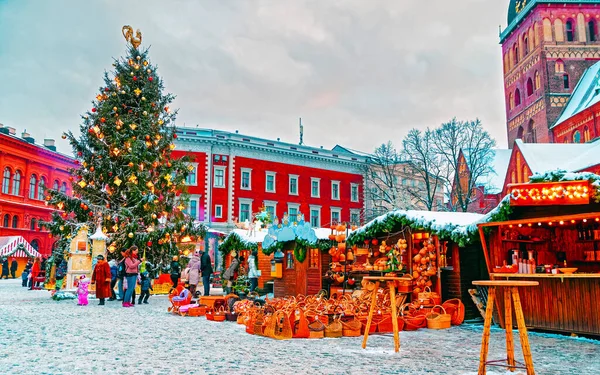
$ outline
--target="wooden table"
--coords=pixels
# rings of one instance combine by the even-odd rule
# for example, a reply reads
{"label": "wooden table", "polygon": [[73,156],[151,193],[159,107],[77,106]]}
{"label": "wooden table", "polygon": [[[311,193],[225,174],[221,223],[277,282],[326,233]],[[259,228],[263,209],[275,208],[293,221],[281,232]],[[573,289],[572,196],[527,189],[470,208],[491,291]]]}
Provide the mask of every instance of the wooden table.
{"label": "wooden table", "polygon": [[[526,369],[527,375],[535,375],[530,346],[528,340],[528,336],[518,291],[518,287],[538,286],[539,282],[535,281],[513,280],[485,280],[481,281],[473,281],[473,285],[480,286],[488,286],[488,296],[480,357],[478,375],[485,375],[487,365],[508,367],[512,372],[516,368],[522,368]],[[493,311],[493,307],[496,294],[496,287],[505,287],[510,290],[504,293],[506,342],[507,354],[506,365],[500,363],[505,360],[499,360],[487,361],[488,352]],[[511,295],[514,303],[514,307],[520,339],[524,357],[525,367],[521,366],[517,366],[514,356],[514,344],[512,332],[512,312]]]}
{"label": "wooden table", "polygon": [[381,282],[386,282],[389,289],[392,312],[392,322],[394,338],[394,346],[395,352],[398,352],[400,347],[398,328],[395,285],[396,281],[403,280],[401,277],[391,277],[385,276],[377,277],[369,276],[362,279],[375,282],[375,288],[372,294],[371,304],[370,306],[369,313],[362,344],[362,348],[365,349],[367,342],[374,311],[376,304],[377,292]]}

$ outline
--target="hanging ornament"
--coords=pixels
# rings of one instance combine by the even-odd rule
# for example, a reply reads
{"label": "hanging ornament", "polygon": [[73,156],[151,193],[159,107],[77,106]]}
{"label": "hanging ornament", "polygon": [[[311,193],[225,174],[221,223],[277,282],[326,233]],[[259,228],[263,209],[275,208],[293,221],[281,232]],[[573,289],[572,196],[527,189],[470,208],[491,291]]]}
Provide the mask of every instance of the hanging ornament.
{"label": "hanging ornament", "polygon": [[158,123],[159,125],[163,125],[164,121],[163,120],[159,120]]}
{"label": "hanging ornament", "polygon": [[92,112],[96,112],[96,108],[92,108],[91,112],[92,110]]}
{"label": "hanging ornament", "polygon": [[149,74],[151,73],[151,70],[149,69],[148,68],[146,72]]}
{"label": "hanging ornament", "polygon": [[115,233],[118,229],[119,228],[117,224],[116,224],[112,226],[113,231],[115,231]]}
{"label": "hanging ornament", "polygon": [[[139,96],[140,95],[142,91],[138,88],[134,89],[134,92],[136,96]],[[135,80],[135,77],[134,78]]]}
{"label": "hanging ornament", "polygon": [[133,174],[129,177],[128,181],[132,183],[137,184],[137,177]]}
{"label": "hanging ornament", "polygon": [[144,59],[143,64],[145,67],[149,65],[147,64],[149,64],[147,60],[145,60]]}
{"label": "hanging ornament", "polygon": [[89,172],[94,172],[95,169],[94,166],[90,166],[89,170],[91,171]]}
{"label": "hanging ornament", "polygon": [[133,238],[134,236],[134,234],[130,232],[129,231],[128,236],[129,238]]}
{"label": "hanging ornament", "polygon": [[138,127],[137,126],[136,124],[131,124],[128,126],[132,129],[130,130],[134,130]]}
{"label": "hanging ornament", "polygon": [[120,185],[122,182],[122,181],[117,175],[113,181],[115,185],[120,186]]}
{"label": "hanging ornament", "polygon": [[120,149],[119,149],[115,147],[112,151],[115,156],[118,156],[120,152]]}
{"label": "hanging ornament", "polygon": [[100,122],[104,123],[106,120],[103,116],[100,120]]}
{"label": "hanging ornament", "polygon": [[134,67],[135,70],[139,70],[140,69],[140,65],[136,64]]}
{"label": "hanging ornament", "polygon": [[95,132],[93,133],[99,134],[101,130],[99,126],[95,125],[96,126],[92,127],[92,130]]}
{"label": "hanging ornament", "polygon": [[132,168],[134,167],[134,163],[133,162],[129,162],[128,165],[131,169]]}
{"label": "hanging ornament", "polygon": [[148,148],[152,147],[152,142],[146,141],[145,143]]}
{"label": "hanging ornament", "polygon": [[123,89],[120,93],[122,94],[126,94],[126,93]]}
{"label": "hanging ornament", "polygon": [[83,180],[81,180],[78,184],[81,188],[85,188],[87,185],[87,183]]}
{"label": "hanging ornament", "polygon": [[64,226],[61,225],[59,228],[60,231],[63,231],[64,230]]}
{"label": "hanging ornament", "polygon": [[164,110],[168,113],[170,113],[170,109],[167,105],[165,108],[164,106]]}
{"label": "hanging ornament", "polygon": [[137,57],[136,55],[136,59],[139,60],[141,59],[141,56],[138,55]]}
{"label": "hanging ornament", "polygon": [[143,111],[143,113],[142,113],[145,117],[146,115],[147,117],[148,113],[147,111]]}
{"label": "hanging ornament", "polygon": [[146,98],[144,97],[141,98],[142,101],[146,101]]}
{"label": "hanging ornament", "polygon": [[157,219],[157,215],[156,214],[152,214],[152,219]]}
{"label": "hanging ornament", "polygon": [[151,75],[148,79],[148,81],[152,82],[153,81],[153,77]]}
{"label": "hanging ornament", "polygon": [[176,148],[175,144],[170,144],[169,148],[171,149],[169,150],[174,150]]}
{"label": "hanging ornament", "polygon": [[151,188],[155,185],[150,181],[148,181],[146,185],[148,188]]}
{"label": "hanging ornament", "polygon": [[[133,81],[137,81],[137,77],[135,76],[133,76]],[[133,72],[132,73],[133,75]]]}
{"label": "hanging ornament", "polygon": [[148,247],[151,247],[152,245],[152,241],[148,241],[147,244]]}
{"label": "hanging ornament", "polygon": [[82,156],[82,152],[80,151],[77,152],[78,157],[81,157]]}
{"label": "hanging ornament", "polygon": [[113,111],[115,112],[119,109],[116,107],[117,106],[113,107]]}
{"label": "hanging ornament", "polygon": [[100,94],[96,96],[96,98],[98,101],[102,101],[103,97],[103,96],[104,95]]}

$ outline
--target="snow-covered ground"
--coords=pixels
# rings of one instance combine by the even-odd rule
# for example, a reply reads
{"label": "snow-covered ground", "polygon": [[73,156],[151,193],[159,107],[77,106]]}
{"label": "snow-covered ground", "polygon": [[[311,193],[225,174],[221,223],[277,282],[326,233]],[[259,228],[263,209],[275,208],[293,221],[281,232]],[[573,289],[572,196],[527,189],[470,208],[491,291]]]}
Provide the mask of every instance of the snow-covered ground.
{"label": "snow-covered ground", "polygon": [[[278,341],[246,334],[243,326],[228,322],[211,322],[202,318],[180,317],[165,312],[169,304],[167,297],[151,296],[149,304],[126,309],[115,302],[107,302],[107,306],[97,306],[97,300],[92,299],[87,307],[77,306],[75,300],[51,301],[48,291],[30,291],[20,287],[20,280],[0,280],[0,374],[190,374],[476,374],[478,362],[482,327],[465,325],[442,331],[422,330],[415,332],[401,332],[401,353],[394,353],[392,335],[370,336],[366,351],[361,348],[361,338]],[[600,341],[545,334],[529,333],[536,374],[600,374]],[[504,357],[504,332],[498,328],[491,333],[490,358],[495,359]],[[511,374],[497,368],[489,368],[488,374]],[[523,359],[517,343],[517,358]]]}

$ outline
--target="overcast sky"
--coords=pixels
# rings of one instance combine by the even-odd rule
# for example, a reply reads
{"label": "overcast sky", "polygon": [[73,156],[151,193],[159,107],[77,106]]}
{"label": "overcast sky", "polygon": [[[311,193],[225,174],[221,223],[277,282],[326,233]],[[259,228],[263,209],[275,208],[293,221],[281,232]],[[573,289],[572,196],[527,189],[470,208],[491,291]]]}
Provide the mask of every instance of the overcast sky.
{"label": "overcast sky", "polygon": [[178,125],[207,127],[292,142],[298,142],[298,118],[302,116],[306,144],[330,148],[338,144],[366,152],[390,139],[399,146],[408,129],[434,127],[455,116],[460,119],[479,118],[502,147],[506,147],[506,138],[499,25],[506,27],[507,0],[429,0],[425,1],[375,0],[292,0],[162,1],[0,0],[0,123],[17,128],[19,135],[24,128],[39,142],[44,138],[56,138],[61,151],[70,153],[70,146],[59,137],[64,130],[78,129],[80,114],[89,109],[102,81],[103,70],[110,70],[113,58],[125,54],[125,42],[120,30],[125,23],[143,31],[143,46],[151,46],[150,57],[170,92],[178,96],[173,107],[179,108]]}

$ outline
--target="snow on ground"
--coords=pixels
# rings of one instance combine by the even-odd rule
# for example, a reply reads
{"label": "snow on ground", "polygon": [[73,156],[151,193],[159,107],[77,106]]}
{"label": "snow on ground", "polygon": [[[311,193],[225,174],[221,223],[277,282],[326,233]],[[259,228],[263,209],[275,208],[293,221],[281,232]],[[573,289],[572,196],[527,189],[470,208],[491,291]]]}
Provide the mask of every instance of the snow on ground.
{"label": "snow on ground", "polygon": [[[482,326],[465,325],[442,331],[422,330],[415,332],[401,332],[401,353],[393,353],[392,335],[370,336],[366,351],[361,348],[361,338],[279,341],[246,334],[243,326],[229,322],[210,322],[203,318],[181,317],[167,313],[168,299],[163,296],[150,296],[149,304],[126,309],[114,301],[100,307],[93,298],[87,307],[77,306],[75,300],[51,301],[48,291],[28,291],[15,280],[0,280],[0,374],[115,374],[120,373],[143,374],[409,374],[477,374]],[[600,341],[535,333],[529,333],[536,374],[600,374]],[[504,356],[504,330],[493,329],[489,358],[498,359]],[[490,368],[487,374],[512,374],[501,369]],[[522,360],[517,333],[517,358]]]}

